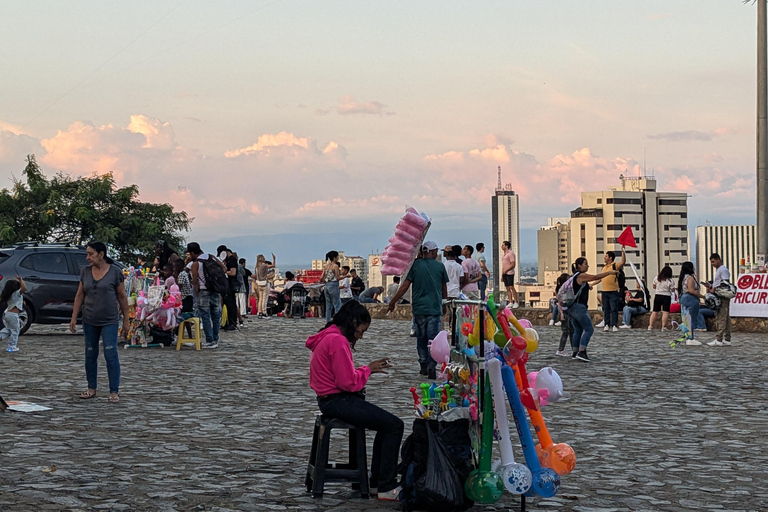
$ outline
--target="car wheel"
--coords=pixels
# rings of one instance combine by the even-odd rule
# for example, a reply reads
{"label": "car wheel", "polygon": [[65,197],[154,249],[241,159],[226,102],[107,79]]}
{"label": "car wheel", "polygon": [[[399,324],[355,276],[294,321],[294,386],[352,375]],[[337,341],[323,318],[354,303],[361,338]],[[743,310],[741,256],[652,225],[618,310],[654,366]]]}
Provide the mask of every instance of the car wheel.
{"label": "car wheel", "polygon": [[31,325],[34,315],[32,310],[28,303],[24,302],[24,306],[23,311],[19,314],[20,328],[20,335],[24,335]]}

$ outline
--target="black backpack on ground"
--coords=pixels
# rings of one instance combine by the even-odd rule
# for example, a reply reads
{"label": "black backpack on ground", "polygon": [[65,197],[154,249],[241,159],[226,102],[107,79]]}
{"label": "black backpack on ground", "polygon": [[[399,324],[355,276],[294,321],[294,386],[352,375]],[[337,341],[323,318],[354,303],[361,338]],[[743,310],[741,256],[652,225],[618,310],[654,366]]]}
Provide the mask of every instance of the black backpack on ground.
{"label": "black backpack on ground", "polygon": [[219,260],[212,255],[209,254],[207,258],[202,261],[206,289],[210,292],[215,293],[224,294],[228,293],[229,287],[228,279],[225,272],[221,267]]}

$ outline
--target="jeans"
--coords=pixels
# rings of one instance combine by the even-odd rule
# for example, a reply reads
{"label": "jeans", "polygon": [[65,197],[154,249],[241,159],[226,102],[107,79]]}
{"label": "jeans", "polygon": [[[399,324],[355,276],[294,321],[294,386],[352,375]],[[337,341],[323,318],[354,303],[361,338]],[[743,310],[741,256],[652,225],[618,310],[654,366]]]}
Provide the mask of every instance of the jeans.
{"label": "jeans", "polygon": [[6,311],[3,315],[3,328],[0,332],[0,340],[8,338],[7,348],[10,349],[17,347],[18,339],[20,331],[20,325],[19,314],[14,312]]}
{"label": "jeans", "polygon": [[569,308],[563,311],[561,327],[561,336],[559,344],[558,351],[562,351],[565,349],[566,343],[570,341],[572,338],[574,330],[573,325],[569,311]]}
{"label": "jeans", "polygon": [[707,328],[705,317],[715,317],[716,315],[715,311],[705,307],[700,307],[698,315],[695,324],[696,329],[706,330]]}
{"label": "jeans", "polygon": [[380,302],[379,301],[371,298],[360,298],[359,297],[358,302],[363,303],[371,303],[375,304]]}
{"label": "jeans", "polygon": [[620,295],[618,291],[604,291],[602,294],[602,301],[605,324],[608,327],[618,327],[618,319]]}
{"label": "jeans", "polygon": [[204,333],[205,333],[206,343],[218,343],[219,339],[219,332],[221,325],[222,308],[220,303],[219,294],[210,292],[207,290],[201,290],[197,299],[198,315],[201,319]]}
{"label": "jeans", "polygon": [[418,359],[422,370],[431,370],[435,368],[437,364],[435,360],[431,357],[428,346],[430,340],[435,338],[440,331],[441,323],[441,315],[414,315],[414,322],[416,331]]}
{"label": "jeans", "polygon": [[681,314],[683,323],[685,324],[689,331],[690,339],[694,339],[694,322],[698,317],[700,306],[699,298],[688,293],[684,293],[679,300],[681,307]]}
{"label": "jeans", "polygon": [[558,305],[556,301],[549,301],[551,302],[550,307],[552,317],[551,318],[553,322],[557,322],[558,320],[559,310]]}
{"label": "jeans", "polygon": [[104,357],[106,362],[110,393],[118,393],[120,380],[120,368],[117,345],[118,329],[118,324],[113,324],[105,326],[94,326],[84,323],[82,325],[85,343],[85,367],[88,389],[97,390],[97,377],[99,346],[99,339],[103,339],[104,351]]}
{"label": "jeans", "polygon": [[326,322],[331,322],[333,315],[341,309],[341,301],[338,281],[330,281],[325,284],[324,290],[325,302],[325,310]]}
{"label": "jeans", "polygon": [[571,339],[572,351],[585,351],[592,335],[594,331],[586,306],[579,303],[570,306],[568,310],[573,327],[573,335]]}
{"label": "jeans", "polygon": [[631,325],[631,319],[632,315],[639,315],[647,313],[649,311],[645,307],[641,306],[625,306],[623,310],[623,325]]}
{"label": "jeans", "polygon": [[478,287],[480,294],[481,300],[485,300],[486,295],[485,295],[487,287],[488,281],[488,277],[484,274],[479,282],[478,280]]}
{"label": "jeans", "polygon": [[403,435],[404,427],[403,421],[394,415],[368,402],[364,398],[351,393],[340,393],[324,398],[318,398],[318,406],[324,416],[339,419],[357,427],[376,431],[371,462],[371,487],[376,487],[381,494],[397,487],[397,476],[398,456]]}

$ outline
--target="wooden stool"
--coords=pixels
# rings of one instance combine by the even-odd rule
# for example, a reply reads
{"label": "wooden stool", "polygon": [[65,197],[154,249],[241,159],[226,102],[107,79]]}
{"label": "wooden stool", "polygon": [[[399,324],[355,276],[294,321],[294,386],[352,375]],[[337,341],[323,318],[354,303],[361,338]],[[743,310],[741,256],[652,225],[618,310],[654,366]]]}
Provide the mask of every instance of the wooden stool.
{"label": "wooden stool", "polygon": [[[184,343],[195,343],[196,350],[201,350],[201,325],[199,317],[193,317],[182,321],[179,325],[177,339],[176,350],[180,350]],[[194,336],[191,338],[185,337],[184,328],[186,326],[191,326],[194,331]]]}
{"label": "wooden stool", "polygon": [[[313,498],[322,498],[326,481],[348,481],[353,482],[353,488],[359,487],[361,498],[369,499],[369,489],[365,434],[365,430],[351,425],[338,419],[333,419],[318,415],[315,422],[312,446],[305,480],[305,484],[308,492],[312,492]],[[331,433],[333,429],[343,429],[349,431],[349,462],[328,464],[328,458]]]}

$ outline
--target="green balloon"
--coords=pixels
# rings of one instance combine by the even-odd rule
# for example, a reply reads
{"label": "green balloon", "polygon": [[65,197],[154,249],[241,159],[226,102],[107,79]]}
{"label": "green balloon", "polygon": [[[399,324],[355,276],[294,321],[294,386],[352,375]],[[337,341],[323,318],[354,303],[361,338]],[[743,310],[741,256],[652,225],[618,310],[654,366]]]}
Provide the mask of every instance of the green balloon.
{"label": "green balloon", "polygon": [[478,469],[471,472],[465,484],[465,494],[472,500],[476,502],[488,504],[496,503],[500,499],[503,494],[504,490],[503,480],[498,473],[491,471],[484,471]]}

